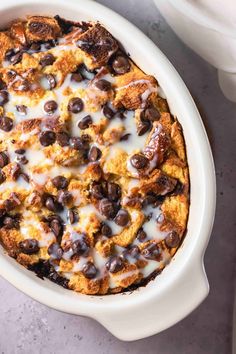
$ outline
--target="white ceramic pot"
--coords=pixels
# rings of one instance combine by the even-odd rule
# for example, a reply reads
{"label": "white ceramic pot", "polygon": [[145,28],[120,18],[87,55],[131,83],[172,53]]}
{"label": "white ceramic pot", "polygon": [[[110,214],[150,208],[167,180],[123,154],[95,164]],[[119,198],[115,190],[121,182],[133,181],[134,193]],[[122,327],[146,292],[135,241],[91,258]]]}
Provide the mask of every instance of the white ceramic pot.
{"label": "white ceramic pot", "polygon": [[185,317],[199,305],[208,294],[209,287],[203,264],[203,256],[210,236],[215,210],[215,176],[212,156],[208,140],[200,116],[189,92],[176,71],[159,49],[141,32],[126,20],[110,10],[92,1],[76,0],[59,0],[55,1],[41,0],[9,0],[0,4],[0,15],[2,28],[15,18],[30,14],[53,15],[58,14],[66,18],[74,20],[98,20],[103,23],[124,46],[130,53],[135,62],[146,72],[156,76],[166,95],[172,112],[177,115],[183,128],[186,141],[191,183],[191,203],[187,234],[182,246],[179,250],[169,266],[153,281],[146,286],[131,293],[102,296],[87,296],[64,289],[47,280],[41,280],[32,273],[22,267],[9,257],[0,248],[0,274],[16,287],[36,300],[55,309],[73,314],[88,316],[98,321],[117,337],[123,340],[135,340],[155,334],[171,326]]}
{"label": "white ceramic pot", "polygon": [[191,48],[202,57],[218,69],[218,73],[219,83],[223,92],[228,99],[236,102],[236,0],[201,0],[197,1],[193,0],[154,0],[158,8],[169,24],[180,38]]}

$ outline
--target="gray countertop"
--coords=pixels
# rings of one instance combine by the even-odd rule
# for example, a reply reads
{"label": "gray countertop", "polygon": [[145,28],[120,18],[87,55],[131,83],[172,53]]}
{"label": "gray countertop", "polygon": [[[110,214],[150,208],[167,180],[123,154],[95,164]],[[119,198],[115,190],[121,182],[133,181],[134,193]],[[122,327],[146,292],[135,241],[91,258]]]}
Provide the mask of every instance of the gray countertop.
{"label": "gray countertop", "polygon": [[175,35],[158,12],[151,0],[100,0],[99,2],[112,8],[135,24],[153,40],[167,56],[179,72],[189,88],[199,108],[209,136],[215,160],[218,190],[217,195],[218,199],[215,224],[205,258],[206,271],[209,279],[211,289],[208,298],[194,312],[181,322],[162,333],[143,340],[129,343],[119,341],[106,331],[101,325],[90,319],[60,313],[46,307],[32,300],[14,288],[4,280],[0,278],[0,353],[11,354],[45,353],[49,354],[76,353],[100,354],[104,353],[155,354],[229,354],[231,349],[232,315],[233,310],[234,278],[233,266],[235,259],[235,251],[234,247],[236,224],[235,214],[236,160],[236,105],[226,100],[220,91],[217,80],[216,70],[202,60],[184,45]]}

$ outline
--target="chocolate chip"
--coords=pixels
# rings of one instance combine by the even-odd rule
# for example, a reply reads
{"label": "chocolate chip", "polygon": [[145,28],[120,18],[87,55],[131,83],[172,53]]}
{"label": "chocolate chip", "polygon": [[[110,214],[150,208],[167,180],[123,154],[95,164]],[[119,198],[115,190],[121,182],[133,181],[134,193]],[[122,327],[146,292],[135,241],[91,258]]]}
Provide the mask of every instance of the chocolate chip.
{"label": "chocolate chip", "polygon": [[129,213],[124,209],[120,209],[117,214],[114,220],[116,224],[123,227],[127,225],[129,223],[130,219]]}
{"label": "chocolate chip", "polygon": [[154,107],[150,107],[146,109],[145,110],[142,115],[142,117],[145,117],[143,118],[152,122],[154,121],[158,121],[159,120],[161,116],[159,111],[155,108]]}
{"label": "chocolate chip", "polygon": [[10,48],[12,49],[8,49],[5,54],[5,60],[10,61],[11,57],[15,55],[16,52],[14,48]]}
{"label": "chocolate chip", "polygon": [[6,132],[8,132],[12,130],[13,126],[13,120],[10,118],[6,116],[2,116],[4,117],[0,117],[0,129]]}
{"label": "chocolate chip", "polygon": [[3,226],[4,224],[5,229],[19,229],[19,220],[16,218],[9,216],[5,216],[7,217],[4,217],[3,222]]}
{"label": "chocolate chip", "polygon": [[45,207],[49,210],[53,212],[57,212],[61,210],[62,208],[61,204],[59,204],[56,200],[54,196],[47,196],[45,202]]}
{"label": "chocolate chip", "polygon": [[82,269],[82,272],[86,278],[91,279],[95,278],[98,271],[94,264],[92,262],[88,262],[85,264],[84,265]]}
{"label": "chocolate chip", "polygon": [[55,242],[53,243],[49,246],[47,251],[50,256],[54,259],[60,260],[62,258],[63,254],[63,250],[58,243]]}
{"label": "chocolate chip", "polygon": [[57,110],[58,106],[57,102],[53,100],[49,100],[51,101],[47,101],[44,105],[44,111],[49,114],[52,114]]}
{"label": "chocolate chip", "polygon": [[104,236],[108,237],[112,235],[112,229],[105,223],[103,223],[101,229],[101,234]]}
{"label": "chocolate chip", "polygon": [[88,144],[81,139],[82,138],[77,137],[73,137],[71,140],[71,144],[74,149],[77,150],[84,150],[88,148]]}
{"label": "chocolate chip", "polygon": [[130,66],[131,68],[128,58],[125,57],[121,55],[119,55],[113,60],[112,65],[112,67],[115,73],[120,74],[118,75],[124,74],[130,71]]}
{"label": "chocolate chip", "polygon": [[112,256],[106,264],[107,265],[105,265],[108,271],[112,273],[116,273],[121,270],[122,270],[124,266],[124,262],[122,258],[118,256]]}
{"label": "chocolate chip", "polygon": [[102,215],[103,215],[108,219],[112,219],[116,216],[118,209],[117,205],[113,202],[105,198],[101,200],[99,204],[99,209]]}
{"label": "chocolate chip", "polygon": [[41,44],[39,43],[32,43],[29,48],[31,51],[37,52],[41,50]]}
{"label": "chocolate chip", "polygon": [[102,113],[106,118],[111,119],[114,117],[115,113],[108,105],[104,105],[102,109]]}
{"label": "chocolate chip", "polygon": [[55,144],[56,138],[56,134],[52,131],[45,131],[41,132],[41,133],[39,137],[39,140],[42,146],[46,146],[45,147],[53,144],[54,142]]}
{"label": "chocolate chip", "polygon": [[57,83],[56,84],[56,80],[53,74],[48,74],[47,73],[46,78],[49,84],[49,89],[51,90],[55,88]]}
{"label": "chocolate chip", "polygon": [[78,83],[84,80],[83,75],[82,77],[81,73],[77,72],[76,73],[72,73],[71,78],[72,83],[73,81]]}
{"label": "chocolate chip", "polygon": [[89,161],[94,162],[100,159],[102,155],[102,153],[100,149],[95,146],[92,146],[89,152],[88,157]]}
{"label": "chocolate chip", "polygon": [[36,239],[26,239],[26,240],[19,242],[19,248],[22,253],[30,255],[37,253],[40,250],[38,242]]}
{"label": "chocolate chip", "polygon": [[21,172],[21,167],[18,163],[16,164],[15,164],[11,170],[11,175],[13,180],[17,180],[19,177],[22,171]]}
{"label": "chocolate chip", "polygon": [[15,153],[21,155],[25,154],[26,150],[24,149],[17,149],[16,151],[15,149]]}
{"label": "chocolate chip", "polygon": [[83,118],[81,119],[83,120],[79,121],[78,126],[81,130],[85,130],[85,129],[89,128],[90,124],[91,125],[93,121],[92,122],[92,117],[89,115],[88,115]]}
{"label": "chocolate chip", "polygon": [[27,107],[24,105],[16,105],[16,109],[19,114],[22,115],[26,115],[27,113]]}
{"label": "chocolate chip", "polygon": [[4,209],[8,212],[14,210],[16,206],[16,204],[14,200],[12,199],[6,199],[5,201],[4,199],[3,205]]}
{"label": "chocolate chip", "polygon": [[136,237],[137,237],[137,239],[141,242],[145,241],[147,237],[147,236],[146,232],[142,229],[139,229],[139,230]]}
{"label": "chocolate chip", "polygon": [[3,171],[0,170],[0,184],[2,184],[6,179],[6,177]]}
{"label": "chocolate chip", "polygon": [[65,146],[69,146],[70,144],[70,138],[69,133],[61,131],[63,132],[58,132],[56,135],[56,139],[59,145],[63,147]]}
{"label": "chocolate chip", "polygon": [[174,195],[179,195],[184,193],[184,184],[183,184],[179,181],[177,181],[176,185],[172,193]]}
{"label": "chocolate chip", "polygon": [[161,190],[160,194],[164,195],[172,191],[176,185],[176,180],[172,179],[169,177],[163,174],[156,180],[156,182],[160,188]]}
{"label": "chocolate chip", "polygon": [[56,58],[50,53],[48,53],[40,59],[39,64],[44,68],[46,66],[51,65],[55,62]]}
{"label": "chocolate chip", "polygon": [[72,209],[71,208],[68,212],[68,216],[70,223],[70,224],[74,224],[76,221],[76,212]]}
{"label": "chocolate chip", "polygon": [[96,88],[102,91],[108,92],[107,91],[111,90],[112,86],[111,88],[111,83],[109,81],[102,79],[95,81],[94,84]]}
{"label": "chocolate chip", "polygon": [[22,60],[23,52],[21,51],[17,52],[16,54],[11,57],[10,62],[13,66],[14,65],[18,63]]}
{"label": "chocolate chip", "polygon": [[142,207],[144,208],[149,205],[152,204],[152,205],[156,203],[158,196],[154,195],[147,195],[143,198],[142,203]]}
{"label": "chocolate chip", "polygon": [[126,133],[128,134],[123,134],[125,135],[121,136],[120,141],[127,141],[129,138],[131,134],[130,133]]}
{"label": "chocolate chip", "polygon": [[7,73],[8,78],[11,79],[15,78],[17,74],[15,70],[8,70]]}
{"label": "chocolate chip", "polygon": [[25,165],[29,162],[27,158],[24,156],[17,156],[17,157],[16,161],[24,165]]}
{"label": "chocolate chip", "polygon": [[48,117],[42,121],[41,128],[43,130],[53,130],[53,131],[58,129],[59,128],[61,124],[60,123],[58,115],[57,117]]}
{"label": "chocolate chip", "polygon": [[121,190],[120,186],[116,183],[108,182],[107,185],[107,189],[108,199],[111,201],[118,201],[120,199],[121,195]]}
{"label": "chocolate chip", "polygon": [[78,113],[82,111],[83,109],[83,105],[84,107],[82,99],[78,97],[74,97],[69,100],[68,107],[68,111],[74,113]]}
{"label": "chocolate chip", "polygon": [[8,164],[9,163],[9,159],[8,155],[4,152],[0,152],[0,168],[2,168]]}
{"label": "chocolate chip", "polygon": [[[17,194],[14,200],[11,195],[11,199],[8,199],[4,200],[3,204],[2,204],[4,209],[8,212],[13,210],[18,207],[21,203],[20,199],[19,201]],[[15,192],[14,194],[16,194]]]}
{"label": "chocolate chip", "polygon": [[[62,219],[59,215],[55,214],[50,214],[50,215],[43,217],[42,220],[43,222],[47,222],[49,225],[50,227],[50,223],[54,220],[58,220],[61,224],[63,224],[63,220]],[[45,198],[45,195],[42,197]],[[48,196],[47,194],[46,197]]]}
{"label": "chocolate chip", "polygon": [[50,222],[50,227],[52,231],[57,238],[61,236],[62,236],[63,230],[63,226],[60,220],[61,219],[56,218],[54,219]]}
{"label": "chocolate chip", "polygon": [[133,167],[135,167],[137,169],[142,169],[147,167],[149,163],[148,159],[143,155],[139,154],[134,154],[131,158],[130,160]]}
{"label": "chocolate chip", "polygon": [[90,192],[92,197],[94,197],[94,198],[99,200],[103,198],[104,198],[104,192],[102,184],[93,184],[91,187]]}
{"label": "chocolate chip", "polygon": [[0,78],[0,90],[6,90],[7,88],[7,86],[5,82]]}
{"label": "chocolate chip", "polygon": [[138,136],[142,136],[143,135],[149,130],[150,130],[151,126],[150,122],[148,121],[142,121],[138,124],[137,131]]}
{"label": "chocolate chip", "polygon": [[161,250],[157,244],[155,243],[150,243],[147,247],[143,249],[141,253],[144,258],[152,260],[158,260],[158,262],[161,258]]}
{"label": "chocolate chip", "polygon": [[71,193],[67,191],[62,190],[61,189],[58,193],[57,199],[59,203],[63,205],[67,205],[71,203],[73,199],[73,197]]}
{"label": "chocolate chip", "polygon": [[0,106],[2,106],[8,102],[9,100],[9,96],[7,91],[1,90],[0,93]]}
{"label": "chocolate chip", "polygon": [[54,177],[52,180],[52,184],[58,189],[64,189],[68,187],[68,180],[63,176],[59,176],[61,175]]}
{"label": "chocolate chip", "polygon": [[84,235],[83,234],[81,238],[77,240],[72,243],[72,249],[74,253],[75,254],[81,256],[79,255],[84,255],[84,256],[88,255],[89,251],[89,247],[85,239]]}
{"label": "chocolate chip", "polygon": [[167,235],[165,239],[165,243],[167,247],[172,248],[178,247],[178,246],[180,243],[180,238],[177,232],[175,231],[170,232],[168,235]]}
{"label": "chocolate chip", "polygon": [[128,251],[129,255],[134,258],[137,259],[139,258],[140,252],[139,247],[137,245],[133,245],[135,246],[130,247]]}

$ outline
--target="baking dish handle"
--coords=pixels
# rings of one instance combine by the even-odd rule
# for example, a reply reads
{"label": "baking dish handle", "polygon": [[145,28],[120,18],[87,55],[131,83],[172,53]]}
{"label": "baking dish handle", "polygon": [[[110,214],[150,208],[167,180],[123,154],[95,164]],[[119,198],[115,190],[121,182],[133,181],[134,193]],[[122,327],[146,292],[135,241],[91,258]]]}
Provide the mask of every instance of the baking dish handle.
{"label": "baking dish handle", "polygon": [[[120,339],[126,341],[138,340],[160,332],[166,329],[181,320],[193,311],[206,297],[209,291],[209,284],[205,272],[203,264],[199,264],[199,259],[198,264],[194,263],[190,264],[178,278],[159,294],[145,299],[145,291],[142,295],[142,303],[135,303],[134,297],[132,304],[123,311],[113,308],[102,314],[97,320],[108,330],[115,336]],[[122,300],[125,301],[125,295]]]}

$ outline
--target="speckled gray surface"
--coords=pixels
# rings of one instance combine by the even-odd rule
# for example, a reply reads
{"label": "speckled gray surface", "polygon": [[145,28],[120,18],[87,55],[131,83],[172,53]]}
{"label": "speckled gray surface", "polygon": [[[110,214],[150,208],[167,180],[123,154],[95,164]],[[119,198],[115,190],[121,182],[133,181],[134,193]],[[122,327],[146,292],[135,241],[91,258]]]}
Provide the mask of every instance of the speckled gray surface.
{"label": "speckled gray surface", "polygon": [[235,218],[236,154],[235,136],[236,128],[236,105],[231,103],[224,98],[219,89],[215,69],[203,61],[180,42],[159,14],[151,0],[100,0],[99,2],[112,8],[135,24],[151,38],[167,56],[177,69],[185,81],[196,101],[200,110],[209,135],[213,150],[216,166],[218,190],[218,197],[216,219],[212,236],[205,258],[206,270],[210,281],[211,291],[206,301],[188,317],[180,323],[160,334],[143,340],[127,343],[119,341],[106,331],[101,325],[89,319],[59,313],[33,301],[15,289],[4,280],[0,278],[0,353],[13,354],[45,353],[50,354],[78,353],[97,354],[116,353],[145,354],[229,354],[231,350],[233,291],[234,278],[233,273],[233,264],[235,260],[235,252],[234,248],[236,224]]}

